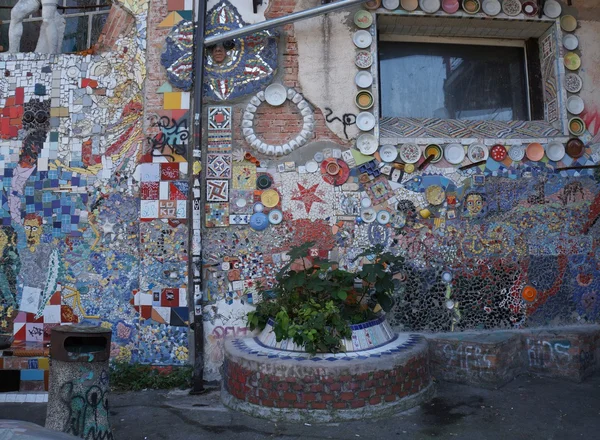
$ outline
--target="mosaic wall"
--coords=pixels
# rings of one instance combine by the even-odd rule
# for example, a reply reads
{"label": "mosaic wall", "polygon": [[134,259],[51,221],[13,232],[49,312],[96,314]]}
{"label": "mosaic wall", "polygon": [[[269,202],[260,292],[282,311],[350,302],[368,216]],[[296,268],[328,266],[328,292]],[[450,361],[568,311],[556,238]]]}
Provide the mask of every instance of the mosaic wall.
{"label": "mosaic wall", "polygon": [[[146,51],[147,34],[175,28],[181,21],[191,19],[191,1],[153,2],[150,17],[148,1],[130,0],[113,7],[99,44],[84,55],[45,56],[28,53],[0,55],[0,164],[2,199],[0,207],[2,262],[0,300],[0,332],[14,332],[16,345],[48,341],[51,327],[66,322],[88,322],[113,329],[112,358],[118,361],[181,365],[188,360],[187,250],[187,202],[189,194],[186,156],[190,94],[172,87],[163,71],[163,84],[144,92],[144,81],[149,87],[147,68],[161,59]],[[161,99],[159,109],[150,107],[150,91]]]}
{"label": "mosaic wall", "polygon": [[[540,158],[527,156],[529,142],[510,142],[496,147],[484,139],[492,124],[483,124],[479,134],[471,132],[467,136],[476,138],[484,158],[469,157],[469,145],[458,145],[465,158],[455,166],[443,156],[444,145],[431,163],[425,161],[427,143],[416,144],[416,158],[407,157],[401,144],[390,148],[354,140],[349,149],[342,138],[337,143],[322,141],[323,121],[317,120],[302,148],[291,148],[279,158],[265,154],[259,147],[266,132],[286,125],[291,116],[269,101],[269,89],[262,87],[240,104],[228,106],[216,102],[204,111],[207,118],[206,197],[203,245],[207,377],[217,378],[222,356],[221,346],[223,338],[247,335],[244,314],[262,299],[256,285],[272,286],[276,271],[286,262],[289,248],[307,241],[317,242],[311,256],[330,256],[350,271],[358,267],[353,258],[366,247],[378,244],[406,257],[406,264],[394,268],[397,286],[394,309],[386,316],[397,331],[452,331],[597,322],[600,316],[598,249],[600,205],[599,128],[593,124],[577,136],[583,146],[581,153],[564,147],[569,138],[542,122],[538,131],[533,123],[512,126],[516,137],[555,138],[564,150],[559,156],[544,142]],[[285,84],[288,98],[302,91],[286,72],[273,81]],[[546,85],[545,91],[554,97],[579,95],[557,83]],[[266,16],[290,12],[282,2],[271,1]],[[561,65],[566,50],[545,60],[548,70]],[[440,138],[448,138],[448,125],[426,126]],[[565,123],[566,115],[549,112],[548,121]],[[295,41],[286,30],[279,35],[288,48]],[[597,69],[581,51],[582,69]],[[297,131],[291,130],[282,147],[293,143]],[[552,44],[561,44],[563,34],[552,34]],[[261,118],[271,118],[269,127],[261,129]],[[259,107],[272,107],[273,112],[254,112]],[[381,120],[381,138],[385,137],[386,121]],[[359,91],[354,84],[348,84],[348,94]],[[286,58],[286,67],[294,69],[295,64]],[[304,96],[314,113],[319,110]]]}

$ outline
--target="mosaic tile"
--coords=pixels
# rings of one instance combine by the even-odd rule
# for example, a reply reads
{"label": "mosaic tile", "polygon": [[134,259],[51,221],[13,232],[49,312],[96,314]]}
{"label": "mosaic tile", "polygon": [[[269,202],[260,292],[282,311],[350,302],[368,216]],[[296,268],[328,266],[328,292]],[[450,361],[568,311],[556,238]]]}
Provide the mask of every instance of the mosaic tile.
{"label": "mosaic tile", "polygon": [[209,202],[227,202],[229,199],[229,181],[225,180],[207,179],[205,183],[206,185],[206,200]]}
{"label": "mosaic tile", "polygon": [[232,157],[231,154],[208,154],[206,162],[207,162],[207,178],[231,178]]}

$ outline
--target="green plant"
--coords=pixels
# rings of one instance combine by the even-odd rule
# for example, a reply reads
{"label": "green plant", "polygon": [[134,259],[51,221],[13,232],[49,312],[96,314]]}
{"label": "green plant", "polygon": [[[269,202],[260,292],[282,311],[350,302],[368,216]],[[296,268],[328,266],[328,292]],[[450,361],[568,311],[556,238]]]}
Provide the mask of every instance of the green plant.
{"label": "green plant", "polygon": [[356,274],[338,268],[338,264],[327,259],[315,259],[311,262],[306,256],[315,243],[310,242],[293,248],[288,253],[291,261],[277,273],[275,286],[270,291],[258,286],[265,300],[246,316],[251,330],[264,329],[270,317],[275,320],[274,330],[277,342],[289,338],[296,344],[304,347],[308,353],[342,351],[344,347],[341,340],[351,336],[350,324],[364,322],[374,318],[380,310],[389,311],[393,304],[392,296],[394,289],[393,275],[390,267],[403,261],[402,257],[396,256],[388,252],[382,252],[382,247],[375,247],[365,251],[355,258],[369,258],[372,263],[364,264]]}
{"label": "green plant", "polygon": [[193,369],[191,366],[169,367],[158,367],[150,365],[140,364],[132,364],[120,362],[111,363],[110,374],[110,384],[113,389],[119,391],[138,391],[144,389],[156,389],[189,388],[192,384],[192,377]]}

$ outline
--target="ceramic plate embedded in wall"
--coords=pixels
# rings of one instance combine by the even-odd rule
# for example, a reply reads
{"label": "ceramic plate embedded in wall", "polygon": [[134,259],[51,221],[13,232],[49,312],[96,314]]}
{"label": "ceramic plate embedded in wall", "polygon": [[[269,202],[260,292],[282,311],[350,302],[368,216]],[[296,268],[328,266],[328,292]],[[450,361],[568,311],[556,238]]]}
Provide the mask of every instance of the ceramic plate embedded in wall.
{"label": "ceramic plate embedded in wall", "polygon": [[354,22],[357,27],[365,29],[366,28],[370,27],[373,22],[373,17],[371,13],[367,11],[363,10],[358,10],[354,16]]}
{"label": "ceramic plate embedded in wall", "polygon": [[287,89],[281,84],[270,84],[265,90],[265,100],[271,105],[276,106],[280,106],[286,101],[287,97]]}
{"label": "ceramic plate embedded in wall", "polygon": [[459,0],[442,0],[442,7],[443,11],[449,14],[453,14],[457,12],[460,7],[460,5]]}
{"label": "ceramic plate embedded in wall", "polygon": [[400,0],[383,0],[382,5],[383,3],[384,8],[388,9],[389,10],[394,10],[398,8],[400,4]]}
{"label": "ceramic plate embedded in wall", "polygon": [[377,9],[381,6],[381,0],[369,0],[363,5],[368,9],[374,10]]}
{"label": "ceramic plate embedded in wall", "polygon": [[425,192],[425,196],[428,203],[435,206],[441,205],[445,199],[445,191],[441,186],[437,185],[431,185],[426,188]]}
{"label": "ceramic plate embedded in wall", "polygon": [[555,141],[548,144],[546,148],[546,154],[549,159],[553,161],[558,161],[562,160],[565,155],[565,146],[559,142]]}
{"label": "ceramic plate embedded in wall", "polygon": [[564,31],[569,32],[573,32],[577,27],[577,21],[574,16],[570,15],[565,15],[563,16],[562,16],[560,21],[561,27]]}
{"label": "ceramic plate embedded in wall", "polygon": [[373,129],[375,125],[375,118],[373,114],[369,112],[360,112],[356,118],[356,124],[359,129],[363,131],[369,131]]}
{"label": "ceramic plate embedded in wall", "polygon": [[490,153],[490,157],[496,161],[499,162],[503,161],[506,157],[507,155],[507,151],[506,149],[503,145],[497,144],[491,148]]}
{"label": "ceramic plate embedded in wall", "polygon": [[360,152],[365,155],[373,155],[377,151],[378,147],[378,142],[376,137],[370,134],[363,134],[358,137],[356,141],[356,145]]}
{"label": "ceramic plate embedded in wall", "polygon": [[547,0],[544,4],[544,14],[548,17],[553,19],[558,18],[561,14],[562,10],[561,6],[557,1],[553,0]]}
{"label": "ceramic plate embedded in wall", "polygon": [[580,68],[581,64],[581,60],[579,56],[575,53],[573,52],[568,52],[564,57],[564,64],[567,69],[572,70],[576,70]]}
{"label": "ceramic plate embedded in wall", "polygon": [[481,5],[479,0],[463,0],[462,4],[464,11],[470,14],[474,14],[480,11]]}
{"label": "ceramic plate embedded in wall", "polygon": [[483,12],[489,16],[494,16],[498,15],[501,11],[502,7],[499,1],[497,0],[484,0],[482,4],[482,8]]}
{"label": "ceramic plate embedded in wall", "polygon": [[568,92],[573,93],[578,93],[582,88],[582,80],[580,76],[574,73],[570,73],[565,76],[565,87]]}
{"label": "ceramic plate embedded in wall", "polygon": [[373,61],[373,57],[369,51],[360,51],[356,53],[355,64],[360,68],[368,68],[372,65]]}
{"label": "ceramic plate embedded in wall", "polygon": [[389,223],[391,217],[390,213],[386,210],[382,210],[377,213],[377,217],[376,218],[378,223],[382,224],[383,225]]}
{"label": "ceramic plate embedded in wall", "polygon": [[361,211],[361,215],[360,215],[362,220],[367,223],[371,223],[375,221],[377,216],[376,210],[372,208],[368,208]]}
{"label": "ceramic plate embedded in wall", "polygon": [[578,117],[575,117],[570,119],[568,124],[569,132],[575,136],[579,136],[583,135],[586,129],[586,125],[585,123],[582,119]]}
{"label": "ceramic plate embedded in wall", "polygon": [[392,162],[396,159],[398,155],[398,151],[396,147],[393,145],[387,144],[389,145],[382,145],[379,149],[379,153],[380,157],[383,162],[388,162],[388,163]]}
{"label": "ceramic plate embedded in wall", "polygon": [[373,78],[371,73],[370,72],[365,70],[360,70],[355,76],[355,82],[358,87],[363,88],[367,88],[371,86],[373,82]]}
{"label": "ceramic plate embedded in wall", "polygon": [[527,1],[522,4],[522,9],[525,14],[526,15],[532,17],[537,15],[538,13],[538,5],[533,1]]}
{"label": "ceramic plate embedded in wall", "polygon": [[569,156],[576,159],[584,155],[585,147],[583,143],[580,139],[570,139],[567,143],[566,152]]}
{"label": "ceramic plate embedded in wall", "polygon": [[567,109],[570,113],[574,115],[578,115],[582,113],[585,107],[583,99],[578,96],[572,96],[567,99]]}
{"label": "ceramic plate embedded in wall", "polygon": [[305,164],[306,171],[309,173],[313,173],[317,171],[319,168],[319,166],[317,162],[313,160],[310,160],[305,163]]}
{"label": "ceramic plate embedded in wall", "polygon": [[451,164],[457,165],[462,163],[465,157],[465,153],[464,149],[462,145],[457,143],[449,144],[444,148],[444,156],[447,162]]}
{"label": "ceramic plate embedded in wall", "polygon": [[509,149],[508,154],[511,159],[516,162],[520,161],[524,158],[525,154],[525,148],[521,145],[514,145]]}
{"label": "ceramic plate embedded in wall", "polygon": [[280,224],[283,220],[283,214],[280,210],[276,209],[272,209],[269,213],[268,215],[268,219],[270,223],[275,225]]}
{"label": "ceramic plate embedded in wall", "polygon": [[571,51],[575,50],[579,46],[579,42],[577,37],[575,35],[571,34],[565,34],[562,41],[564,46],[567,50]]}
{"label": "ceramic plate embedded in wall", "polygon": [[413,143],[404,143],[400,148],[400,157],[402,161],[408,164],[412,164],[418,162],[421,155],[421,151],[418,145]]}
{"label": "ceramic plate embedded in wall", "polygon": [[484,144],[474,143],[469,146],[467,154],[470,161],[474,163],[482,161],[487,160],[489,153],[488,149]]}
{"label": "ceramic plate embedded in wall", "polygon": [[541,160],[544,156],[544,150],[543,146],[539,143],[530,143],[527,147],[526,151],[526,155],[529,160],[533,161],[537,161]]}
{"label": "ceramic plate embedded in wall", "polygon": [[422,10],[427,13],[433,13],[437,12],[440,8],[441,4],[440,0],[419,0],[419,5]]}
{"label": "ceramic plate embedded in wall", "polygon": [[504,0],[503,4],[502,5],[502,9],[505,14],[509,16],[515,16],[521,13],[522,8],[521,4],[519,0]]}
{"label": "ceramic plate embedded in wall", "polygon": [[423,155],[426,160],[429,156],[433,155],[435,157],[429,162],[431,163],[435,163],[439,162],[442,158],[443,154],[442,150],[440,146],[436,144],[430,144],[426,146],[424,150]]}
{"label": "ceramic plate embedded in wall", "polygon": [[372,37],[369,31],[365,30],[359,30],[354,33],[353,37],[353,41],[354,43],[357,47],[362,49],[367,48],[371,45],[372,41]]}
{"label": "ceramic plate embedded in wall", "polygon": [[367,110],[373,106],[374,100],[373,95],[369,91],[365,90],[361,90],[356,94],[355,98],[355,102],[358,108],[362,110]]}
{"label": "ceramic plate embedded in wall", "polygon": [[402,8],[408,11],[413,11],[417,9],[418,5],[418,0],[401,0],[401,4]]}

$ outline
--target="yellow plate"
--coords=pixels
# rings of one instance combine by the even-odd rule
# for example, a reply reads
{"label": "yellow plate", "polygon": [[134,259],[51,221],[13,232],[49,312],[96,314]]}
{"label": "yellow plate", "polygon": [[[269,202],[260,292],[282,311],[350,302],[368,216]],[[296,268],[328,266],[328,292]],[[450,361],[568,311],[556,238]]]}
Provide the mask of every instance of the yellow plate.
{"label": "yellow plate", "polygon": [[280,197],[277,191],[273,189],[271,189],[264,191],[261,195],[261,201],[265,207],[271,208],[276,206],[279,203]]}
{"label": "yellow plate", "polygon": [[562,29],[567,32],[573,32],[577,27],[577,21],[574,16],[570,15],[566,15],[562,17],[560,21]]}
{"label": "yellow plate", "polygon": [[569,53],[565,54],[564,60],[564,64],[567,69],[572,70],[576,70],[580,68],[581,64],[581,60],[579,56],[575,53],[573,52],[567,52]]}
{"label": "yellow plate", "polygon": [[443,203],[445,199],[445,192],[441,186],[437,185],[432,185],[427,187],[425,193],[426,199],[430,204],[435,206],[439,205]]}

